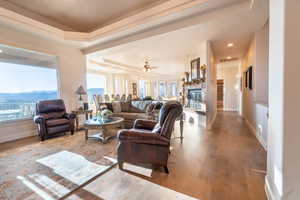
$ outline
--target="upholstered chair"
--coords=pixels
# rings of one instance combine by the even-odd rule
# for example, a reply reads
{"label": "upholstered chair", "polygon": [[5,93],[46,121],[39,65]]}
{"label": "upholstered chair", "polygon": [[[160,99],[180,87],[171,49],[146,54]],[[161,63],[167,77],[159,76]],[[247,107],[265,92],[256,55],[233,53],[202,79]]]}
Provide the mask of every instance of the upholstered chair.
{"label": "upholstered chair", "polygon": [[132,94],[129,94],[126,99],[127,102],[130,102],[132,99]]}
{"label": "upholstered chair", "polygon": [[120,101],[120,95],[118,93],[115,97],[115,101]]}
{"label": "upholstered chair", "polygon": [[164,167],[166,173],[170,173],[169,172],[167,165],[169,155],[170,141],[171,136],[173,131],[175,121],[181,114],[183,110],[182,106],[179,102],[175,101],[170,101],[165,103],[161,109],[159,114],[158,121],[144,120],[138,119],[135,121],[133,129],[126,130],[126,129],[120,131],[118,134],[119,143],[118,148],[118,158],[119,168],[122,169],[123,167],[123,163],[126,162],[134,164],[151,164]]}
{"label": "upholstered chair", "polygon": [[110,98],[108,94],[105,94],[104,96],[104,100],[106,103],[110,102]]}
{"label": "upholstered chair", "polygon": [[103,104],[103,97],[100,95],[93,95],[93,99],[95,104],[96,110],[96,112],[99,112],[100,110],[100,106],[102,102]]}
{"label": "upholstered chair", "polygon": [[36,107],[36,114],[34,117],[34,121],[38,126],[38,132],[40,137],[42,141],[50,136],[54,135],[59,133],[68,132],[70,131],[73,136],[74,132],[74,127],[75,115],[66,113],[65,105],[63,101],[64,100],[58,99],[56,100],[49,100],[41,101],[37,102]]}
{"label": "upholstered chair", "polygon": [[123,102],[127,101],[126,100],[126,95],[124,93],[121,97],[120,101]]}

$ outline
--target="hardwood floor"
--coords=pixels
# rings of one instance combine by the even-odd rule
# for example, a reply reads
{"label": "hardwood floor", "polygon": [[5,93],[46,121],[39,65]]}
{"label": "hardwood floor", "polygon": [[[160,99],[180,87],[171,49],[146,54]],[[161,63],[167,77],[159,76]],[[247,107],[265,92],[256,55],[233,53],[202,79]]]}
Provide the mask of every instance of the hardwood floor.
{"label": "hardwood floor", "polygon": [[[266,153],[249,129],[243,119],[233,112],[220,112],[218,115],[212,130],[205,130],[200,127],[193,126],[187,122],[184,128],[184,138],[182,144],[179,139],[172,140],[172,148],[169,163],[170,175],[166,175],[161,167],[154,170],[144,168],[131,166],[130,171],[120,171],[117,166],[111,170],[83,188],[79,189],[66,199],[102,200],[117,200],[128,199],[133,200],[140,199],[178,199],[182,200],[195,198],[202,200],[265,200],[266,196],[264,190],[264,172],[266,168]],[[39,148],[40,152],[52,151],[53,148],[61,150],[66,149],[75,150],[82,154],[80,149],[87,148],[84,152],[88,155],[92,153],[96,147],[96,155],[102,153],[106,156],[108,152],[114,158],[117,142],[112,140],[109,144],[102,145],[93,140],[85,141],[83,132],[78,132],[73,136],[69,136],[52,139],[41,143],[36,137],[8,143],[0,145],[0,160],[12,156],[20,163],[23,158],[17,157],[32,149]],[[177,123],[174,135],[179,136],[179,126]],[[4,164],[0,162],[0,166]]]}

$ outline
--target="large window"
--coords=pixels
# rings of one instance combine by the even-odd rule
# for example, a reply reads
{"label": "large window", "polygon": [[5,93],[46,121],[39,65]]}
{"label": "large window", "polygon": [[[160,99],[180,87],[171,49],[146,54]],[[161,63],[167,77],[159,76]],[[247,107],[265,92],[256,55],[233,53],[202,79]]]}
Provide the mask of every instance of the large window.
{"label": "large window", "polygon": [[171,87],[170,85],[171,89],[170,87],[171,91],[171,96],[173,97],[177,96],[177,83],[175,82],[171,82]]}
{"label": "large window", "polygon": [[57,74],[56,69],[51,68],[30,66],[26,65],[14,64],[0,62],[0,121],[14,120],[17,119],[31,118],[35,111],[35,103],[39,100],[55,99],[58,97],[57,88]]}
{"label": "large window", "polygon": [[143,98],[147,96],[148,94],[148,82],[145,80],[139,80],[139,96]]}
{"label": "large window", "polygon": [[160,81],[159,84],[159,96],[161,97],[165,97],[166,95],[166,83],[162,81]]}
{"label": "large window", "polygon": [[87,74],[87,81],[88,99],[90,104],[93,104],[93,95],[101,95],[103,96],[105,92],[106,84],[105,85],[106,80],[105,76],[97,74]]}

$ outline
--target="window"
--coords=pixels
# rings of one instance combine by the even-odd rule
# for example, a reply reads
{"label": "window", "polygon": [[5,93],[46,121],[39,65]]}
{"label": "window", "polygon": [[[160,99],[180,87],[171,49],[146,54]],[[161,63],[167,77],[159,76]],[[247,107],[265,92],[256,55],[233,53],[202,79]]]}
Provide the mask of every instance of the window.
{"label": "window", "polygon": [[105,92],[106,84],[106,79],[104,75],[94,74],[87,74],[87,88],[88,98],[89,104],[93,104],[93,95],[101,95],[103,96]]}
{"label": "window", "polygon": [[161,97],[165,97],[166,95],[166,83],[164,82],[160,82],[159,85],[159,96]]}
{"label": "window", "polygon": [[115,95],[119,94],[120,96],[121,92],[121,79],[119,77],[115,77],[115,93],[114,91]]}
{"label": "window", "polygon": [[147,95],[147,88],[146,81],[144,80],[139,80],[139,96],[143,98]]}
{"label": "window", "polygon": [[55,99],[58,97],[57,86],[57,74],[56,69],[50,68],[8,63],[0,62],[0,121],[14,120],[19,119],[31,118],[35,111],[35,103],[39,100]]}
{"label": "window", "polygon": [[159,95],[158,94],[158,81],[153,81],[153,94],[156,99]]}
{"label": "window", "polygon": [[172,82],[171,85],[171,96],[173,97],[177,96],[177,83],[176,82]]}

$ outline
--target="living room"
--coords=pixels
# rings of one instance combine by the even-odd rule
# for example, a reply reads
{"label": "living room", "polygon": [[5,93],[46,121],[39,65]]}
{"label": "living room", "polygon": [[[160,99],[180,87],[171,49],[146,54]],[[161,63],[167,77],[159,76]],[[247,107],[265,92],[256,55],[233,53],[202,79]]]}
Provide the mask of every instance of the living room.
{"label": "living room", "polygon": [[130,0],[116,3],[102,0],[79,1],[0,0],[0,199],[117,199],[210,199],[245,199],[296,200],[299,195],[299,184],[297,153],[299,137],[295,132],[299,110],[297,103],[299,98],[295,91],[298,71],[293,67],[299,64],[297,50],[299,30],[297,25],[299,2],[279,0]]}

